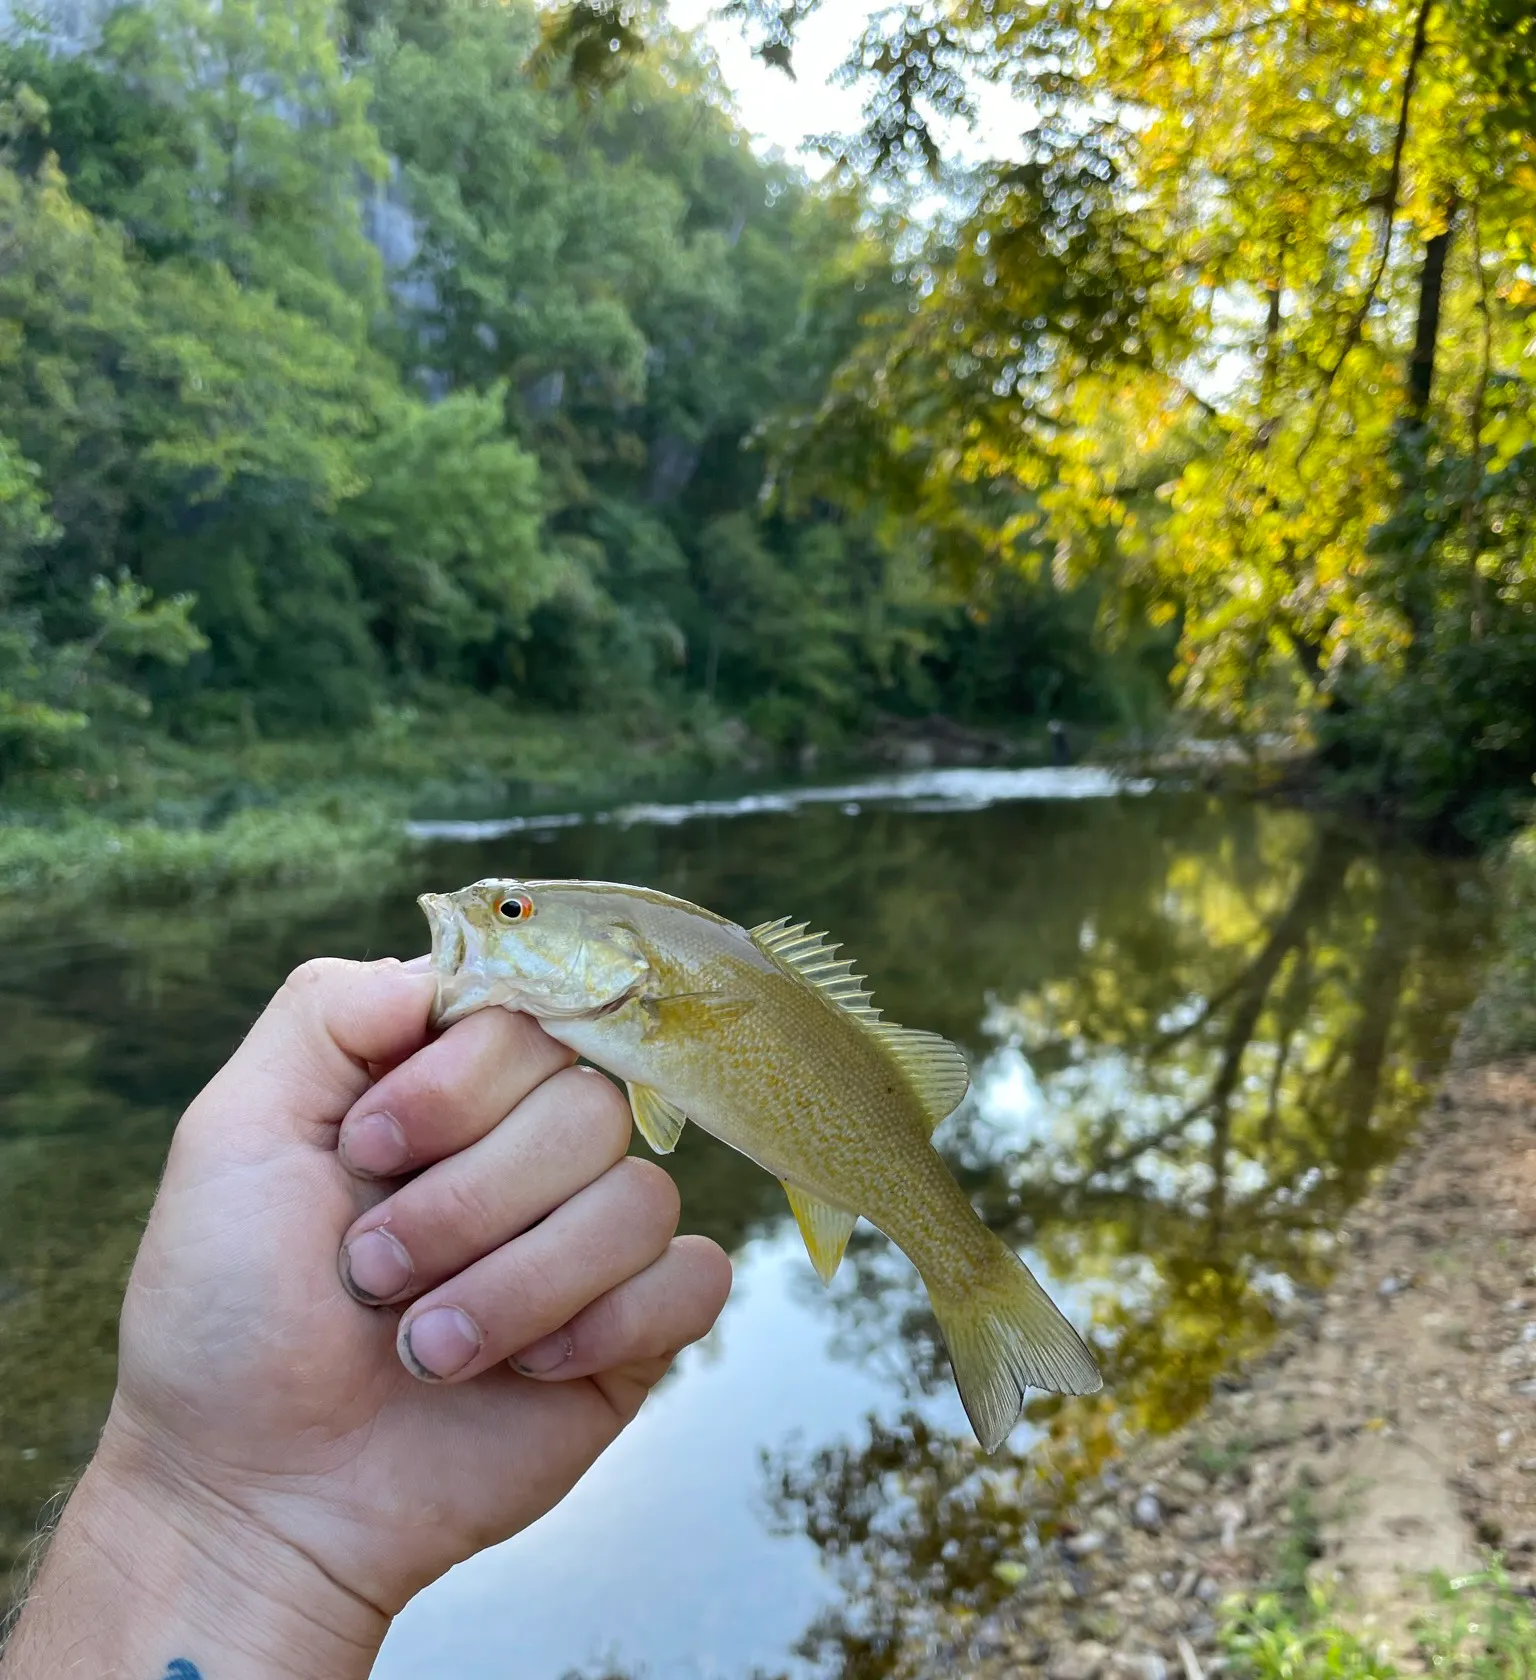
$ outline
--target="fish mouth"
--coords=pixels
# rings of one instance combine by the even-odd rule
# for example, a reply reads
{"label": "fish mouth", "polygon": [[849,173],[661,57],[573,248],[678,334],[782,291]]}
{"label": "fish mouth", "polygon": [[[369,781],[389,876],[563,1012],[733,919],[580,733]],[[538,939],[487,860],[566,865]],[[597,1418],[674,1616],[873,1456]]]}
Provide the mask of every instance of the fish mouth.
{"label": "fish mouth", "polygon": [[430,1016],[433,1025],[441,1025],[449,1001],[445,995],[446,983],[456,975],[466,960],[467,948],[462,924],[449,899],[443,895],[424,893],[416,901],[428,919],[431,938],[430,960],[436,983],[436,992]]}

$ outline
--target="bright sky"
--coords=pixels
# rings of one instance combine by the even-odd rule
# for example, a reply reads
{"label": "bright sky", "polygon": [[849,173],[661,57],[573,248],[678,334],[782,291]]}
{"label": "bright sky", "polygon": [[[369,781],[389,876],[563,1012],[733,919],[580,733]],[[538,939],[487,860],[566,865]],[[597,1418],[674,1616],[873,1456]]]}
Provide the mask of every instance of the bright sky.
{"label": "bright sky", "polygon": [[[720,0],[670,0],[669,15],[683,28],[701,27],[719,62],[723,78],[733,94],[742,123],[768,147],[778,147],[814,175],[823,174],[825,163],[803,149],[807,136],[855,130],[860,124],[862,96],[858,89],[833,85],[831,78],[845,58],[874,8],[857,0],[829,0],[798,28],[793,51],[794,81],[754,56],[738,25],[711,16]],[[1017,135],[1032,123],[1032,113],[996,87],[982,86],[975,91],[981,118],[976,134],[956,136],[955,153],[1017,155]]]}
{"label": "bright sky", "polygon": [[800,149],[808,136],[857,126],[861,102],[857,90],[833,87],[828,79],[844,59],[868,10],[845,0],[831,0],[801,26],[794,48],[795,81],[754,56],[738,25],[711,17],[719,0],[670,0],[669,15],[680,28],[700,28],[717,56],[725,82],[733,93],[743,125],[767,144],[810,164]]}

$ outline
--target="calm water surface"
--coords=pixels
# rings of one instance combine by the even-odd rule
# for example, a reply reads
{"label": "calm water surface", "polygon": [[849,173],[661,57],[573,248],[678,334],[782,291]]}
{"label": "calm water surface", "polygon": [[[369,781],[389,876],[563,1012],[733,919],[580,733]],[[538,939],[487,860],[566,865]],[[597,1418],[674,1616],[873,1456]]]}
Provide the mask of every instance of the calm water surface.
{"label": "calm water surface", "polygon": [[688,1228],[710,1233],[733,1253],[738,1285],[717,1330],[683,1359],[623,1439],[564,1505],[527,1534],[457,1570],[402,1615],[375,1670],[381,1680],[553,1680],[572,1671],[689,1680],[829,1672],[878,1676],[934,1599],[986,1607],[1050,1530],[1054,1510],[1132,1434],[1174,1426],[1198,1408],[1224,1363],[1269,1335],[1299,1295],[1325,1280],[1339,1216],[1406,1140],[1476,983],[1488,911],[1475,874],[1283,811],[1189,794],[1119,792],[1099,773],[958,772],[735,801],[636,808],[605,820],[431,827],[405,870],[339,895],[226,895],[167,910],[103,901],[63,919],[8,920],[0,965],[0,1572],[19,1552],[41,1502],[88,1452],[110,1396],[117,1298],[176,1114],[221,1060],[288,967],[309,954],[412,954],[426,942],[413,894],[500,872],[646,881],[751,923],[792,912],[846,942],[891,1018],[945,1032],[967,1050],[975,1091],[938,1139],[984,1215],[1021,1248],[1102,1355],[1106,1395],[1067,1405],[1042,1397],[1004,1455],[979,1468],[914,1273],[884,1239],[862,1227],[831,1290],[820,1288],[772,1179],[690,1127],[673,1160]]}

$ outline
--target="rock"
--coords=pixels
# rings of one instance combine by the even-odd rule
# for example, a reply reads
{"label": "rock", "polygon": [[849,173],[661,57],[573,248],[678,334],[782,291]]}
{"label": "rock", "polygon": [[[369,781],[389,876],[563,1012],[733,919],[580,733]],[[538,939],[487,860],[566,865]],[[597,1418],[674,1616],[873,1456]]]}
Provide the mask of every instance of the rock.
{"label": "rock", "polygon": [[1049,1659],[1046,1669],[1046,1680],[1098,1680],[1106,1665],[1109,1655],[1107,1648],[1097,1640],[1087,1640],[1077,1645],[1061,1648]]}
{"label": "rock", "polygon": [[1164,1515],[1161,1503],[1155,1491],[1149,1488],[1142,1491],[1135,1500],[1132,1510],[1132,1519],[1136,1526],[1149,1533],[1156,1533],[1163,1527]]}
{"label": "rock", "polygon": [[1197,1499],[1202,1497],[1207,1493],[1208,1485],[1206,1478],[1191,1467],[1184,1467],[1175,1471],[1169,1479],[1171,1485],[1179,1491]]}
{"label": "rock", "polygon": [[1114,1654],[1109,1663],[1108,1673],[1112,1680],[1168,1680],[1168,1666],[1164,1658],[1158,1653],[1149,1651],[1122,1651]]}
{"label": "rock", "polygon": [[1091,1529],[1069,1537],[1062,1542],[1063,1550],[1068,1557],[1075,1559],[1085,1558],[1101,1550],[1105,1543],[1105,1536],[1101,1533]]}
{"label": "rock", "polygon": [[1222,1594],[1221,1584],[1211,1575],[1204,1575],[1197,1581],[1193,1595],[1203,1604],[1208,1606],[1218,1601]]}
{"label": "rock", "polygon": [[1144,1570],[1134,1572],[1127,1577],[1125,1584],[1128,1591],[1144,1595],[1153,1592],[1156,1586],[1156,1581],[1153,1575]]}
{"label": "rock", "polygon": [[1153,1600],[1146,1613],[1146,1621],[1156,1632],[1169,1635],[1184,1625],[1184,1611],[1174,1598],[1164,1595]]}
{"label": "rock", "polygon": [[1404,1282],[1394,1274],[1390,1274],[1382,1279],[1377,1288],[1377,1295],[1384,1300],[1390,1299],[1400,1293],[1405,1287]]}
{"label": "rock", "polygon": [[1235,1549],[1236,1537],[1246,1522],[1247,1513],[1243,1505],[1235,1501],[1224,1500],[1217,1503],[1214,1514],[1221,1527],[1220,1543],[1223,1551],[1230,1553]]}

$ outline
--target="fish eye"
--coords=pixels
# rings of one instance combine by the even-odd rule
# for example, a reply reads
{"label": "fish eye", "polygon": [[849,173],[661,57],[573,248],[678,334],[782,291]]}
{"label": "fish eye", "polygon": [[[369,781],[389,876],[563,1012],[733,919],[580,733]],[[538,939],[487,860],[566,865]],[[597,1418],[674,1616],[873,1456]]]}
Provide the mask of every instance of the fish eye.
{"label": "fish eye", "polygon": [[532,901],[526,893],[516,892],[508,895],[499,902],[496,907],[497,913],[501,918],[510,922],[525,920],[533,915],[534,909]]}

